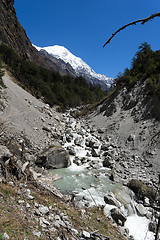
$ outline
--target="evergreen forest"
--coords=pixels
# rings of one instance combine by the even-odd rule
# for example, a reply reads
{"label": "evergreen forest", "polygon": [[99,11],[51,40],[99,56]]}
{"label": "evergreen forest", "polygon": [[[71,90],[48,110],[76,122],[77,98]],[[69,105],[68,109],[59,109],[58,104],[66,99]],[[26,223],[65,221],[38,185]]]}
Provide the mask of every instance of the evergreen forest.
{"label": "evergreen forest", "polygon": [[99,101],[102,97],[106,95],[106,92],[102,91],[101,86],[94,86],[90,84],[81,76],[74,78],[68,75],[62,76],[57,72],[35,65],[33,62],[25,60],[19,57],[19,55],[6,45],[1,43],[0,48],[0,56],[1,60],[5,63],[10,71],[22,87],[29,91],[33,95],[38,98],[41,98],[52,107],[55,103],[56,104],[60,105],[62,109],[66,109],[68,107],[73,107],[84,104],[87,104]]}
{"label": "evergreen forest", "polygon": [[128,89],[134,86],[138,80],[147,81],[146,85],[148,94],[154,95],[152,94],[160,95],[160,50],[156,51],[152,50],[150,45],[146,42],[143,42],[139,47],[137,52],[132,60],[130,69],[126,68],[124,71],[124,73],[120,73],[115,80],[116,87],[117,86],[125,85]]}

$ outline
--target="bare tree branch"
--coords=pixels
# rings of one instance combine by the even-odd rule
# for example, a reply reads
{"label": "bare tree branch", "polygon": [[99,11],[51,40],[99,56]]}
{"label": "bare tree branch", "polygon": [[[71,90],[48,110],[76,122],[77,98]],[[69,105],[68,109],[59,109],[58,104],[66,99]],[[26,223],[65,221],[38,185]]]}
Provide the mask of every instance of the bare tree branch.
{"label": "bare tree branch", "polygon": [[142,23],[140,24],[144,24],[150,20],[151,20],[156,17],[160,17],[160,12],[156,12],[158,13],[153,14],[150,16],[146,18],[137,20],[132,22],[125,25],[124,25],[115,32],[112,34],[112,35],[103,46],[104,48],[106,45],[106,44],[110,43],[113,37],[119,32],[127,27],[131,25],[135,25],[140,22]]}

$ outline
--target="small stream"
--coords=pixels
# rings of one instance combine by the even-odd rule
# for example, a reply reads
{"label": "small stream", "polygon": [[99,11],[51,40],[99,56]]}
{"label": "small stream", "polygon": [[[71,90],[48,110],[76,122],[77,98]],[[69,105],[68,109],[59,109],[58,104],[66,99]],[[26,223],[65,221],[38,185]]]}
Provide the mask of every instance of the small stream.
{"label": "small stream", "polygon": [[[149,221],[146,217],[139,217],[136,212],[135,207],[134,194],[126,187],[119,183],[115,183],[108,178],[108,172],[110,169],[103,167],[103,160],[99,157],[92,157],[90,153],[85,144],[86,138],[94,138],[99,145],[99,149],[102,143],[96,137],[89,133],[86,134],[85,130],[81,131],[77,130],[77,126],[76,122],[72,120],[71,127],[73,138],[70,143],[66,142],[66,136],[64,136],[64,148],[71,146],[73,147],[76,154],[74,156],[70,156],[71,166],[67,168],[63,169],[56,169],[51,171],[62,176],[63,178],[54,182],[54,185],[59,188],[62,193],[72,192],[76,194],[76,199],[83,199],[84,202],[89,203],[90,206],[99,205],[105,206],[106,213],[109,213],[110,209],[116,206],[109,205],[104,202],[104,196],[108,193],[112,193],[117,200],[120,204],[120,208],[127,216],[127,220],[125,223],[125,227],[129,229],[129,233],[133,236],[135,240],[154,240],[154,234],[148,231],[148,227]],[[81,158],[79,159],[86,158],[83,164],[79,166],[74,163],[75,156]],[[75,141],[76,137],[82,139],[80,146],[75,145]]]}

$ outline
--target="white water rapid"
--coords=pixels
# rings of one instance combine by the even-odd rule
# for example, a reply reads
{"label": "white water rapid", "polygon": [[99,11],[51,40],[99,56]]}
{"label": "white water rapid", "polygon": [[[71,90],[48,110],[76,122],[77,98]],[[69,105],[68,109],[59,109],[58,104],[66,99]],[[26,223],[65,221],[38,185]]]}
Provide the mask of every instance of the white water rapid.
{"label": "white water rapid", "polygon": [[[127,215],[127,220],[125,223],[125,227],[129,229],[129,234],[133,236],[135,240],[154,240],[154,234],[148,231],[148,227],[149,221],[146,217],[139,217],[136,212],[135,207],[135,202],[133,197],[133,193],[126,187],[121,184],[116,184],[109,180],[107,172],[111,169],[104,168],[102,162],[104,161],[99,157],[92,157],[90,150],[86,146],[85,142],[89,139],[91,139],[95,141],[98,147],[97,152],[101,146],[101,141],[94,136],[88,131],[88,132],[81,126],[73,120],[68,119],[68,123],[70,120],[70,127],[73,137],[72,142],[66,142],[66,136],[63,137],[64,144],[64,148],[71,147],[75,150],[75,156],[70,156],[72,164],[69,168],[53,170],[53,172],[63,176],[63,178],[59,180],[54,182],[54,185],[58,187],[63,193],[69,192],[73,192],[76,194],[76,198],[81,199],[85,202],[89,202],[90,206],[97,205],[103,205],[106,213],[109,213],[110,209],[115,208],[115,206],[105,204],[104,200],[104,196],[108,193],[112,193],[120,205],[120,209]],[[78,165],[74,163],[74,158],[80,159],[83,164]],[[79,143],[75,144],[76,138]]]}

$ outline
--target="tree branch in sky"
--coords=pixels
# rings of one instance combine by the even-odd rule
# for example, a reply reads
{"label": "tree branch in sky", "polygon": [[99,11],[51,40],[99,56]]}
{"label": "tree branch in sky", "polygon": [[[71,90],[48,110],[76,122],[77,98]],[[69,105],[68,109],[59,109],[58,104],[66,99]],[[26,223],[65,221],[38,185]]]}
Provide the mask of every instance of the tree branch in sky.
{"label": "tree branch in sky", "polygon": [[160,12],[156,12],[158,13],[155,13],[150,16],[146,18],[137,20],[132,22],[125,25],[124,25],[115,32],[112,34],[112,35],[103,46],[104,47],[109,43],[110,43],[113,37],[119,32],[127,27],[131,25],[135,25],[140,22],[142,23],[140,24],[144,24],[150,20],[151,20],[156,17],[160,17]]}

